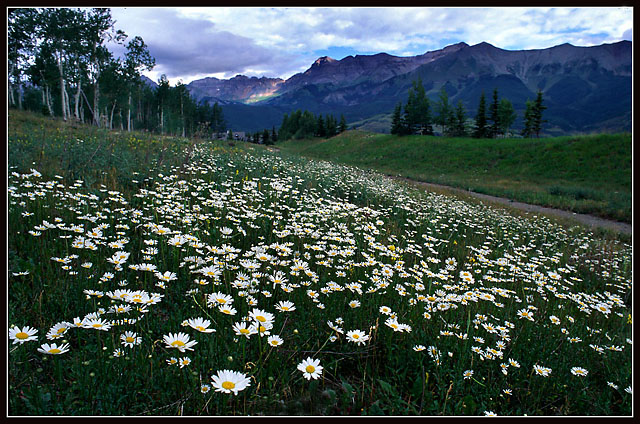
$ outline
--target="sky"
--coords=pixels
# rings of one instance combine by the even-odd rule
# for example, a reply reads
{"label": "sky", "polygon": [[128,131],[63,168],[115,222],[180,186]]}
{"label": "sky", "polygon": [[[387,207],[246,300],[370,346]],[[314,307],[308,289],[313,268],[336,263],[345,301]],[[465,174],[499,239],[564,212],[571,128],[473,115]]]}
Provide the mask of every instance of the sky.
{"label": "sky", "polygon": [[[350,55],[385,53],[397,56],[415,56],[460,42],[474,45],[484,41],[506,50],[542,49],[565,43],[581,46],[590,46],[632,39],[633,11],[632,7],[553,7],[441,8],[427,7],[365,8],[304,7],[286,8],[266,8],[252,7],[118,8],[111,8],[116,28],[124,30],[130,38],[142,36],[156,62],[156,68],[143,73],[156,82],[164,73],[172,85],[180,81],[186,84],[194,80],[209,77],[225,79],[240,75],[286,79],[309,68],[318,57],[328,56],[338,60]],[[122,46],[111,46],[116,55],[122,54]]]}

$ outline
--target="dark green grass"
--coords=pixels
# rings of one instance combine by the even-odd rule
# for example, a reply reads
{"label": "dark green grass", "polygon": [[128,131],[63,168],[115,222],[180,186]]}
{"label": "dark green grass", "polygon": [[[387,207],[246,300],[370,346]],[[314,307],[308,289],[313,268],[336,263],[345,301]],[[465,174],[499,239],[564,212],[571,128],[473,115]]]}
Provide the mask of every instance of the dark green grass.
{"label": "dark green grass", "polygon": [[278,143],[282,149],[307,156],[378,170],[387,174],[403,176],[417,180],[443,184],[529,203],[599,216],[631,223],[631,134],[572,136],[538,139],[482,139],[417,136],[400,137],[355,131],[350,131],[328,140],[295,140]]}

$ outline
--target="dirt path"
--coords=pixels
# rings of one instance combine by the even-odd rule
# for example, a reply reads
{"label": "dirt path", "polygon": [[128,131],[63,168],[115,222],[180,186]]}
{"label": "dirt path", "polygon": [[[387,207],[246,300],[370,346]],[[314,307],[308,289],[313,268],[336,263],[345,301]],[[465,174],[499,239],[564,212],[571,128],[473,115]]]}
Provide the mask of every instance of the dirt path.
{"label": "dirt path", "polygon": [[586,214],[580,214],[572,212],[530,204],[514,201],[504,198],[473,192],[448,186],[412,180],[407,178],[388,175],[391,178],[404,181],[420,187],[448,191],[464,195],[473,197],[490,202],[529,212],[539,213],[554,217],[577,221],[582,224],[592,227],[608,229],[627,235],[632,235],[632,226],[626,223],[609,220]]}

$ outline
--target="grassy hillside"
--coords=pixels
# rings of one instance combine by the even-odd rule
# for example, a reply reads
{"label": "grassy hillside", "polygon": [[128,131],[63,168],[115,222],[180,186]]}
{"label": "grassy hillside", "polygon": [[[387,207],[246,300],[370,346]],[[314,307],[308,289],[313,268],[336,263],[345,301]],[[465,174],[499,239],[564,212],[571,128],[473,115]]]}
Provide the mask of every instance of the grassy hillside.
{"label": "grassy hillside", "polygon": [[496,140],[458,139],[418,136],[401,137],[357,131],[350,131],[328,140],[292,140],[278,144],[283,150],[303,155],[377,170],[418,180],[449,185],[478,192],[506,197],[520,201],[631,222],[631,134],[576,136],[536,139],[500,139]]}
{"label": "grassy hillside", "polygon": [[7,230],[7,411],[10,416],[137,416],[414,415],[437,416],[510,415],[631,416],[633,408],[632,246],[619,240],[603,237],[578,226],[564,227],[542,216],[515,217],[504,210],[417,189],[374,172],[271,150],[256,145],[103,130],[10,111],[8,119]]}

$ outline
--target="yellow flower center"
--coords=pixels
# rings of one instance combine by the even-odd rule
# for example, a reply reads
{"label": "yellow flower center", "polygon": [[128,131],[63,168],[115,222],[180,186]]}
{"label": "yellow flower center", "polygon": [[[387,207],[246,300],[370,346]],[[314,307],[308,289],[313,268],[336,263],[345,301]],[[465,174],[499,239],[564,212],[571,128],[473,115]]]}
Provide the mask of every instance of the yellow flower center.
{"label": "yellow flower center", "polygon": [[131,343],[135,342],[134,341],[134,338],[129,336],[130,337],[126,337],[126,342]]}
{"label": "yellow flower center", "polygon": [[259,329],[259,330],[261,333],[266,331],[267,330],[264,326],[260,326]]}
{"label": "yellow flower center", "polygon": [[196,326],[196,329],[203,332],[207,330],[204,327],[200,326]]}
{"label": "yellow flower center", "polygon": [[91,325],[95,328],[99,328],[102,327],[102,324],[99,323],[95,323]]}
{"label": "yellow flower center", "polygon": [[257,316],[256,319],[261,322],[266,322],[266,318],[262,316]]}
{"label": "yellow flower center", "polygon": [[306,372],[309,373],[313,373],[315,371],[315,367],[311,365],[308,365],[306,368]]}
{"label": "yellow flower center", "polygon": [[244,334],[248,334],[249,332],[249,330],[245,328],[241,328],[243,329],[240,329],[240,333]]}
{"label": "yellow flower center", "polygon": [[234,383],[229,381],[226,381],[222,383],[222,388],[229,390],[231,390],[235,388],[235,384]]}
{"label": "yellow flower center", "polygon": [[353,334],[352,336],[354,339],[358,339],[359,337],[359,335],[358,334]]}
{"label": "yellow flower center", "polygon": [[53,354],[57,354],[61,353],[61,350],[56,348],[54,348],[49,350],[49,353]]}
{"label": "yellow flower center", "polygon": [[224,304],[226,303],[226,300],[222,298],[216,300],[219,302],[217,303]]}
{"label": "yellow flower center", "polygon": [[177,340],[173,342],[170,344],[174,347],[180,347],[185,346],[185,343],[180,340]]}
{"label": "yellow flower center", "polygon": [[57,334],[61,334],[65,332],[66,332],[67,328],[65,327],[63,327],[57,330]]}
{"label": "yellow flower center", "polygon": [[26,339],[30,336],[27,333],[23,332],[18,332],[15,336],[16,338],[21,339]]}
{"label": "yellow flower center", "polygon": [[277,340],[273,340],[272,342],[271,340],[271,344],[275,346],[279,345],[278,344],[278,341]]}
{"label": "yellow flower center", "polygon": [[284,306],[280,308],[283,310],[288,311],[289,309],[289,307]]}

